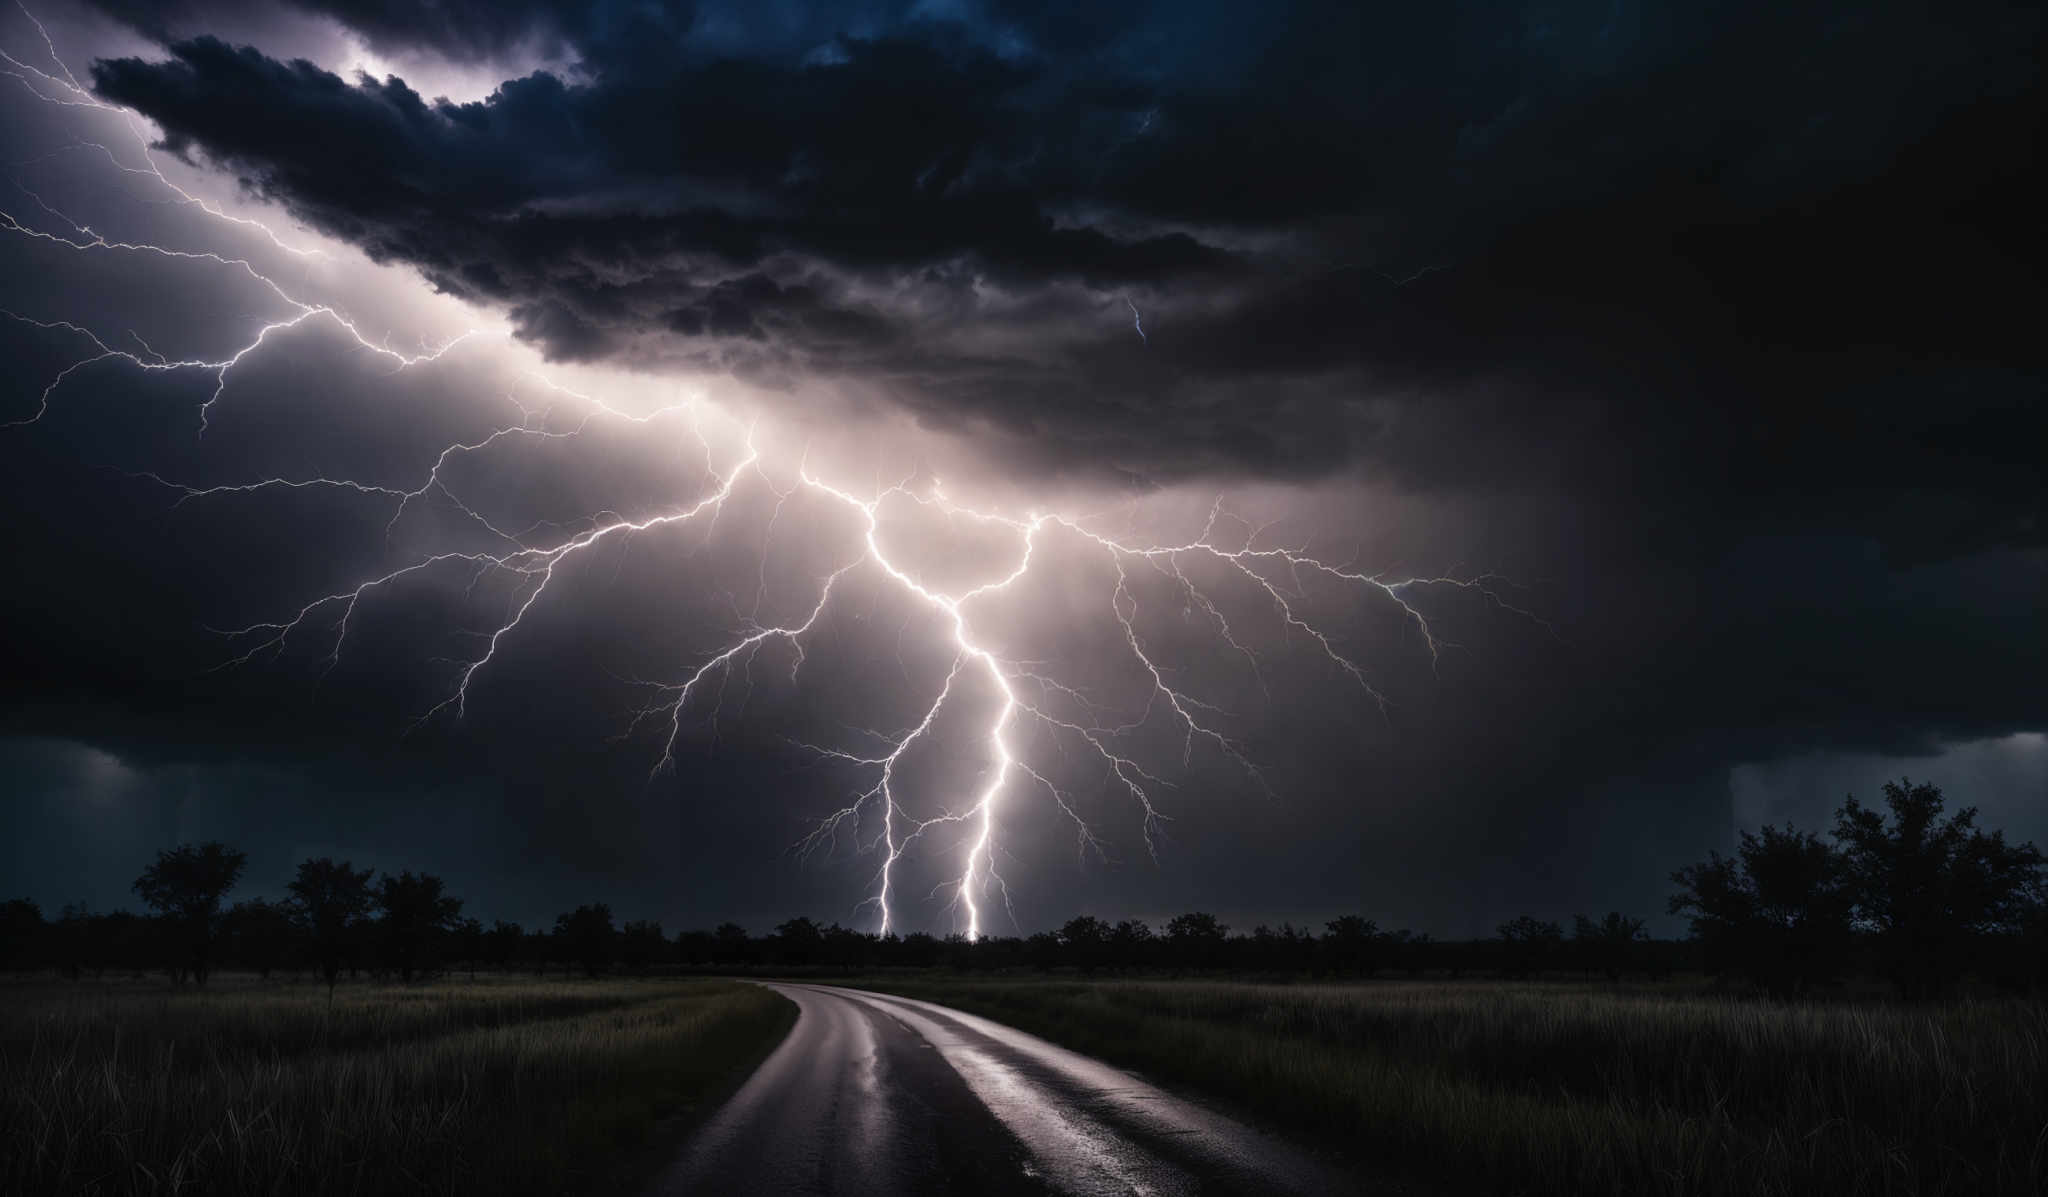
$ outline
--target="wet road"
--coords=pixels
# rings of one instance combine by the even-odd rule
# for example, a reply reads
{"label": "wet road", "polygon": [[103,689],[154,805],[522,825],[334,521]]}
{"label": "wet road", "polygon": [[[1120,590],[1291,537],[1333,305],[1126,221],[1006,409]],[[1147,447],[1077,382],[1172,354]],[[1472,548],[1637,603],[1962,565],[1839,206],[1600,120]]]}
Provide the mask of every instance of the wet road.
{"label": "wet road", "polygon": [[1104,1064],[994,1022],[927,1002],[837,987],[775,984],[801,1011],[794,1029],[730,1101],[701,1127],[651,1189],[652,1194],[1124,1194],[1315,1194],[1360,1192],[1359,1182],[1287,1144]]}

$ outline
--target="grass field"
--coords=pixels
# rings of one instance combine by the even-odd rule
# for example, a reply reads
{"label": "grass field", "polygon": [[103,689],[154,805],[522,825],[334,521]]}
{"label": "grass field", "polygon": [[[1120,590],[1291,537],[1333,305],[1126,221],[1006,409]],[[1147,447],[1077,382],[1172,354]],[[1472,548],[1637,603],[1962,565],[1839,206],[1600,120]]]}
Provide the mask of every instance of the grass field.
{"label": "grass field", "polygon": [[429,1194],[598,1192],[631,1185],[672,1143],[682,1124],[742,1078],[793,1022],[794,1006],[760,987],[715,981],[475,982],[425,986],[343,985],[330,1004],[325,988],[225,979],[210,992],[170,991],[161,984],[13,982],[0,987],[0,1193]]}
{"label": "grass field", "polygon": [[1368,1170],[1413,1178],[1418,1188],[1510,1193],[1699,1194],[2015,1194],[2048,1192],[2048,1010],[2014,1001],[1920,1009],[1881,1005],[1775,1005],[1664,988],[1629,991],[1559,984],[1385,982],[1345,985],[1165,981],[985,980],[898,976],[857,983],[968,1009],[1192,1091],[1207,1092],[1267,1123],[1328,1143]]}

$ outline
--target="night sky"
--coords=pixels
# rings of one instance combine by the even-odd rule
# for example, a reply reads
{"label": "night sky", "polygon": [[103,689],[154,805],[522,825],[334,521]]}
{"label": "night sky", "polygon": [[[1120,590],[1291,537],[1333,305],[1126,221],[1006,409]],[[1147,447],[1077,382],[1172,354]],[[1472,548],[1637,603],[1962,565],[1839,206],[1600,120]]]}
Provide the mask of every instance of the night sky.
{"label": "night sky", "polygon": [[[1207,908],[1238,927],[1351,912],[1448,936],[1483,934],[1511,914],[1662,913],[1669,872],[1764,820],[1823,827],[1843,795],[1910,773],[2017,837],[2048,843],[2048,634],[2038,7],[1994,4],[849,4],[108,0],[0,11],[0,422],[8,562],[0,606],[0,895],[113,909],[157,848],[220,837],[249,851],[244,895],[273,894],[306,855],[441,873],[474,915],[536,922],[586,900],[676,927],[810,915],[873,929],[878,868],[918,821],[892,880],[893,929],[963,930],[962,867],[990,932]],[[1014,756],[972,870],[1006,684],[1018,706],[999,734]],[[881,819],[874,763],[923,726],[893,775],[897,823]]]}

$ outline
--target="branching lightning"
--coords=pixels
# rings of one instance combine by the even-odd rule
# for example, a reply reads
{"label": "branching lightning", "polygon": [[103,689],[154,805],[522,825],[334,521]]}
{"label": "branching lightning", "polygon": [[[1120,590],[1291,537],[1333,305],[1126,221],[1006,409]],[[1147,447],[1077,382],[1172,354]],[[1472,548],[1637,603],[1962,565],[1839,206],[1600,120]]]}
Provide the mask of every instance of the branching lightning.
{"label": "branching lightning", "polygon": [[[912,726],[889,734],[861,728],[875,747],[858,751],[798,741],[813,756],[862,772],[868,780],[797,847],[806,854],[848,838],[876,861],[867,906],[884,934],[904,925],[900,867],[912,850],[948,837],[959,856],[941,887],[969,938],[984,934],[997,896],[1008,909],[1008,886],[998,869],[1003,822],[1011,803],[1039,792],[1074,830],[1081,854],[1108,855],[1081,802],[1031,750],[1043,743],[1093,762],[1106,789],[1132,802],[1148,853],[1157,855],[1169,765],[1145,762],[1131,743],[1142,729],[1165,726],[1178,735],[1182,770],[1205,751],[1268,794],[1268,780],[1218,704],[1195,693],[1149,642],[1134,575],[1168,584],[1213,639],[1271,694],[1267,668],[1244,628],[1258,624],[1305,644],[1376,705],[1389,703],[1355,652],[1304,607],[1303,574],[1319,576],[1369,601],[1391,602],[1414,629],[1433,660],[1447,646],[1409,596],[1432,587],[1467,588],[1512,611],[1493,576],[1386,579],[1270,542],[1269,528],[1250,524],[1217,500],[1198,536],[1160,544],[1097,530],[1095,517],[1036,511],[1019,516],[956,504],[935,481],[908,479],[863,493],[812,468],[767,462],[754,428],[735,428],[726,447],[706,433],[699,403],[679,403],[639,416],[556,386],[585,413],[574,425],[553,427],[516,402],[520,418],[440,449],[425,473],[400,486],[341,477],[271,477],[200,487],[147,471],[136,475],[177,493],[177,504],[310,488],[347,492],[387,507],[386,541],[413,504],[437,495],[488,536],[490,545],[415,555],[267,621],[226,630],[226,668],[281,654],[300,637],[325,647],[323,670],[342,659],[358,611],[408,579],[444,574],[474,587],[486,575],[509,581],[513,595],[500,622],[478,634],[474,654],[457,663],[448,690],[412,724],[464,717],[476,681],[518,644],[529,614],[561,588],[564,564],[646,531],[713,524],[742,491],[757,488],[774,502],[763,536],[772,536],[784,506],[800,493],[848,515],[856,533],[820,577],[801,617],[766,624],[758,619],[768,584],[765,542],[751,605],[725,642],[669,680],[638,680],[648,699],[631,716],[625,735],[651,725],[662,730],[654,778],[676,767],[679,741],[693,719],[718,720],[726,686],[770,644],[787,647],[794,681],[849,575],[864,569],[945,627],[950,666]],[[449,464],[522,440],[575,441],[600,422],[632,422],[677,439],[703,476],[691,492],[649,515],[589,512],[569,525],[502,526],[450,482]],[[63,214],[17,183],[40,217],[0,209],[0,232],[85,254],[148,255],[241,275],[263,286],[285,310],[225,357],[177,359],[73,321],[1,310],[11,320],[78,341],[84,353],[43,385],[34,412],[5,426],[19,429],[44,419],[62,385],[80,369],[113,359],[141,372],[211,372],[215,385],[196,413],[203,436],[237,366],[275,344],[273,334],[322,319],[400,371],[438,360],[479,329],[410,356],[372,340],[340,309],[293,294],[244,257],[110,238]],[[1109,579],[1099,609],[1145,699],[1137,711],[1111,709],[1045,661],[1013,659],[995,649],[996,600],[1039,570],[1061,569],[1048,546],[1057,539],[1062,553],[1099,560]],[[975,584],[945,590],[927,582],[885,542],[884,521],[896,511],[971,521],[1008,545],[1008,564]],[[307,255],[259,221],[234,216],[178,187],[158,169],[137,116],[99,101],[80,85],[43,34],[53,73],[0,49],[0,67],[43,103],[111,113],[134,134],[145,167],[130,166],[104,144],[85,141],[119,171],[151,177],[210,219],[254,230],[285,252]],[[980,776],[965,794],[948,799],[906,793],[900,767],[969,686],[986,686],[995,706],[979,732]],[[1196,563],[1243,581],[1252,610],[1203,588]],[[1139,311],[1127,296],[1135,332],[1149,346]]]}

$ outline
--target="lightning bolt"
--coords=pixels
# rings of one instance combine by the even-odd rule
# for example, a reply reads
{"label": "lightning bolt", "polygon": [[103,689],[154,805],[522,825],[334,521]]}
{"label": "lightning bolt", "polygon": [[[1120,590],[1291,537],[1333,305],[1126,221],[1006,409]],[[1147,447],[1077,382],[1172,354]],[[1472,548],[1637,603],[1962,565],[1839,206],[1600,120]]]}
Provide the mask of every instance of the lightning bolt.
{"label": "lightning bolt", "polygon": [[[679,740],[696,717],[716,728],[735,673],[749,686],[756,657],[773,644],[788,650],[792,683],[851,575],[862,570],[938,620],[950,664],[911,726],[891,733],[860,729],[876,747],[857,750],[793,740],[806,753],[866,773],[845,806],[822,817],[795,849],[828,852],[845,837],[876,865],[860,909],[872,909],[883,935],[903,925],[900,867],[926,841],[949,838],[958,855],[938,889],[969,938],[981,938],[1010,889],[999,869],[1003,824],[1019,798],[1041,792],[1075,833],[1079,853],[1109,859],[1105,843],[1037,750],[1049,745],[1065,760],[1089,760],[1105,789],[1130,801],[1148,853],[1156,860],[1171,766],[1148,762],[1131,741],[1151,727],[1173,729],[1183,771],[1206,751],[1269,796],[1274,792],[1251,750],[1230,733],[1230,712],[1184,683],[1149,639],[1138,580],[1156,579],[1270,695],[1267,667],[1245,629],[1259,623],[1308,648],[1382,711],[1389,702],[1354,649],[1309,612],[1302,578],[1312,575],[1400,611],[1434,662],[1447,647],[1413,597],[1437,587],[1468,590],[1506,611],[1537,619],[1506,596],[1511,584],[1492,574],[1385,579],[1283,544],[1216,500],[1195,537],[1165,543],[1097,530],[1099,516],[1040,511],[1013,514],[956,503],[934,479],[855,489],[800,460],[793,467],[767,460],[758,428],[709,411],[724,436],[707,434],[704,405],[693,399],[639,415],[535,376],[582,416],[565,426],[507,396],[519,418],[439,448],[408,485],[317,475],[194,485],[149,470],[132,474],[178,495],[173,507],[200,500],[249,500],[277,491],[334,490],[387,506],[386,542],[413,505],[435,495],[488,536],[489,548],[453,548],[410,556],[265,621],[224,630],[223,670],[282,655],[295,640],[314,638],[323,674],[340,662],[359,611],[411,580],[445,575],[471,591],[487,576],[510,583],[505,611],[454,667],[448,687],[408,727],[464,718],[477,680],[516,647],[532,613],[567,584],[566,564],[647,532],[701,526],[708,537],[721,513],[747,493],[772,499],[750,608],[716,647],[668,679],[624,679],[645,696],[625,721],[622,739],[651,724],[662,729],[649,783],[676,768]],[[0,210],[0,232],[76,254],[144,255],[254,280],[285,309],[227,356],[171,358],[129,332],[137,350],[81,323],[0,310],[8,319],[80,343],[81,354],[42,386],[34,413],[3,426],[23,429],[43,420],[61,386],[81,369],[110,360],[141,372],[208,371],[215,385],[197,412],[201,436],[238,365],[276,347],[276,333],[321,320],[401,371],[440,360],[463,341],[508,332],[477,327],[411,356],[367,337],[358,322],[333,305],[293,293],[243,256],[106,237],[17,184],[41,216]],[[524,441],[576,442],[598,425],[627,423],[675,440],[697,484],[659,509],[634,515],[592,510],[572,520],[509,528],[451,481],[450,465]],[[1120,709],[1061,676],[1057,664],[999,652],[997,600],[1042,570],[1060,569],[1052,542],[1101,564],[1109,580],[1097,608],[1144,697],[1137,710]],[[311,257],[260,221],[230,214],[174,184],[157,166],[138,116],[94,98],[62,62],[41,23],[27,9],[54,72],[0,49],[0,69],[42,103],[114,115],[135,137],[143,166],[131,166],[104,143],[80,141],[122,173],[147,176],[210,220],[259,233],[282,252]],[[769,536],[798,495],[844,513],[852,530],[797,618],[761,622]],[[887,543],[884,525],[897,512],[972,523],[1008,547],[1007,563],[978,581],[948,588],[929,583]],[[900,766],[934,735],[941,714],[977,685],[996,700],[977,737],[980,774],[949,802],[905,792]],[[1196,564],[1232,580],[1250,604],[1204,588]],[[1136,304],[1126,295],[1136,333],[1149,345]]]}

